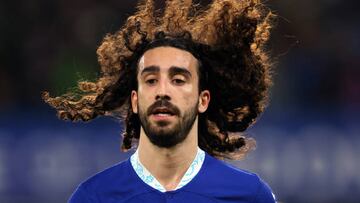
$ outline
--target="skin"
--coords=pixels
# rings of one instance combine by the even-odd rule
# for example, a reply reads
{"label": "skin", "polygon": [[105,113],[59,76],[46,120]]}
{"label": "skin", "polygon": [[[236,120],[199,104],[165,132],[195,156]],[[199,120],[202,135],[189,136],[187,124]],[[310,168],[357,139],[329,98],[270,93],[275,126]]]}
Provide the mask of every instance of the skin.
{"label": "skin", "polygon": [[[179,121],[180,117],[184,115],[184,111],[190,109],[198,104],[197,111],[201,113],[205,112],[208,107],[210,100],[210,93],[207,89],[199,93],[199,87],[198,89],[199,80],[197,72],[198,64],[197,59],[189,52],[179,49],[171,47],[158,47],[147,51],[140,59],[138,66],[138,91],[132,90],[131,97],[132,111],[137,114],[140,108],[146,111],[155,101],[161,97],[165,97],[180,110],[180,115],[152,115],[148,116],[151,125],[156,128],[161,128],[164,130],[171,129]],[[198,144],[198,116],[197,115],[194,123],[185,140],[171,147],[159,147],[150,142],[142,127],[141,128],[138,150],[140,161],[144,166],[164,187],[168,191],[174,190],[196,156]],[[174,71],[174,67],[182,69],[182,71]],[[159,125],[160,121],[163,124]],[[150,67],[156,67],[155,69]]]}

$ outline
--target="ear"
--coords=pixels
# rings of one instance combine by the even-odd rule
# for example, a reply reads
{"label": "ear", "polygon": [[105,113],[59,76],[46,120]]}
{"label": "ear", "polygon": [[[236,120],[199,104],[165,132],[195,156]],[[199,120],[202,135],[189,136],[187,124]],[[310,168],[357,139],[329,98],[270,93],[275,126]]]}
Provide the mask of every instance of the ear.
{"label": "ear", "polygon": [[133,113],[137,114],[138,112],[138,106],[137,108],[138,100],[138,96],[136,91],[134,90],[132,90],[131,95],[131,106]]}
{"label": "ear", "polygon": [[198,112],[200,113],[204,113],[207,109],[210,101],[210,92],[207,90],[205,90],[201,92],[199,98]]}

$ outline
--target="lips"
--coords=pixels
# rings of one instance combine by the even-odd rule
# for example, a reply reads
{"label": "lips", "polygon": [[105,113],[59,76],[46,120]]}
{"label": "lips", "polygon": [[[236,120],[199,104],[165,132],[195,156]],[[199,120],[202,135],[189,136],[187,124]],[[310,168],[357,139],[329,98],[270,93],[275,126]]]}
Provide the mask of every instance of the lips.
{"label": "lips", "polygon": [[151,105],[150,106],[147,111],[147,115],[150,116],[156,120],[161,120],[165,119],[172,118],[175,116],[180,116],[180,112],[179,108],[174,105],[167,100],[163,99],[159,99],[161,100],[158,100]]}
{"label": "lips", "polygon": [[168,122],[168,120],[174,118],[175,113],[171,110],[168,108],[163,107],[161,108],[157,107],[159,108],[155,108],[152,112],[151,115],[150,115],[153,120],[157,122]]}
{"label": "lips", "polygon": [[151,114],[153,115],[160,116],[171,116],[176,114],[170,109],[165,107],[160,108],[162,107],[157,107],[159,108],[155,108],[152,112]]}

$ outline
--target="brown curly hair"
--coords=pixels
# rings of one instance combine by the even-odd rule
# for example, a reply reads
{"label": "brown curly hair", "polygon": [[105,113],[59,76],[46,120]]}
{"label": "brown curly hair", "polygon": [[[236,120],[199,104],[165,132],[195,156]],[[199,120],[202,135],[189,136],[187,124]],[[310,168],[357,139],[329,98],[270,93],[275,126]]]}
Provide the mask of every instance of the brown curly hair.
{"label": "brown curly hair", "polygon": [[143,0],[139,5],[136,13],[128,18],[124,26],[116,33],[106,35],[97,51],[99,61],[101,68],[101,76],[94,82],[82,81],[78,83],[79,92],[71,92],[58,97],[50,97],[48,92],[44,92],[42,96],[45,101],[57,110],[59,118],[63,119],[88,121],[102,115],[112,116],[125,121],[125,130],[123,134],[123,150],[131,149],[135,140],[139,139],[140,131],[140,123],[137,114],[132,114],[130,99],[131,90],[137,90],[137,62],[145,51],[158,46],[172,46],[189,51],[197,58],[200,63],[198,71],[200,80],[199,88],[210,90],[212,97],[208,110],[204,113],[199,115],[199,147],[211,155],[219,158],[238,159],[243,157],[249,151],[255,148],[255,139],[245,137],[243,132],[250,126],[263,111],[268,102],[268,93],[271,82],[271,65],[264,47],[269,38],[272,20],[274,16],[259,0],[214,0],[206,6],[195,4],[190,0],[166,0],[165,10],[155,9],[154,0]]}

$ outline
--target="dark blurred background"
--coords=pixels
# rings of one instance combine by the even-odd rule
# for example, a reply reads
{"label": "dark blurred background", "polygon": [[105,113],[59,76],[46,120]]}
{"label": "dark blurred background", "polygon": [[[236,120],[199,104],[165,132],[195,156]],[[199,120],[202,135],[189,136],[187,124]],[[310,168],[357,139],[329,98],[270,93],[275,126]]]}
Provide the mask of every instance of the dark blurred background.
{"label": "dark blurred background", "polygon": [[[42,102],[39,94],[44,90],[49,90],[53,96],[62,94],[76,86],[76,82],[83,79],[91,80],[96,78],[99,69],[95,51],[106,33],[118,30],[126,17],[133,13],[136,1],[132,0],[86,1],[49,1],[45,0],[25,1],[7,1],[1,0],[0,5],[0,203],[47,202],[57,203],[65,202],[79,183],[90,175],[102,170],[128,157],[131,153],[120,153],[121,138],[120,133],[122,126],[118,121],[108,118],[100,118],[88,123],[73,123],[60,121],[56,118],[54,110]],[[256,172],[270,184],[279,201],[293,203],[313,202],[311,203],[360,202],[360,129],[359,125],[360,101],[360,14],[358,1],[323,0],[281,1],[266,1],[266,3],[279,16],[269,46],[277,63],[274,73],[274,85],[272,89],[270,106],[255,125],[248,130],[248,134],[257,139],[258,149],[250,154],[244,161],[233,162],[236,166]]]}

